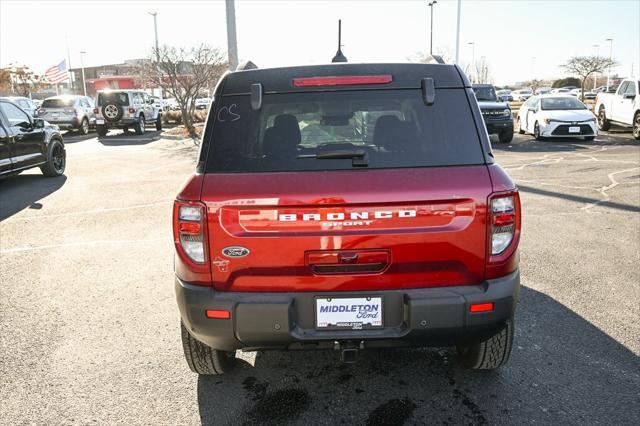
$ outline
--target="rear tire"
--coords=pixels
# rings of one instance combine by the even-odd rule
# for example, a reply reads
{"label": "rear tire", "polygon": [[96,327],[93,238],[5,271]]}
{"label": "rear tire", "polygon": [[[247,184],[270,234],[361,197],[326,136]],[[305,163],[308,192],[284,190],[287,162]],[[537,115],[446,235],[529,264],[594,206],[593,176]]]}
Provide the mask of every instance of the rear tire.
{"label": "rear tire", "polygon": [[181,337],[185,358],[190,369],[194,372],[200,375],[216,375],[223,374],[230,371],[236,363],[235,353],[216,350],[193,338],[181,320]]}
{"label": "rear tire", "polygon": [[640,140],[640,112],[636,112],[633,122],[633,132],[632,130],[633,135],[636,140]]}
{"label": "rear tire", "polygon": [[499,140],[502,143],[508,143],[512,141],[514,133],[512,128],[511,130],[506,130],[501,132],[498,134]]}
{"label": "rear tire", "polygon": [[80,125],[78,129],[80,134],[85,135],[87,135],[89,132],[89,123],[87,119],[88,118],[83,118]]}
{"label": "rear tire", "polygon": [[588,136],[583,139],[586,141],[593,141],[595,138],[595,136]]}
{"label": "rear tire", "polygon": [[64,173],[66,166],[66,152],[63,143],[56,139],[52,139],[49,143],[47,149],[47,159],[45,165],[41,166],[40,168],[44,176],[51,177],[56,177],[61,175]]}
{"label": "rear tire", "polygon": [[144,115],[140,114],[138,118],[138,121],[133,125],[136,134],[139,135],[143,135],[145,132],[145,119]]}
{"label": "rear tire", "polygon": [[513,319],[508,319],[503,328],[497,333],[485,341],[472,345],[458,345],[457,349],[460,361],[465,368],[477,370],[483,369],[488,370],[495,369],[505,365],[509,358],[512,349],[514,330]]}
{"label": "rear tire", "polygon": [[601,106],[598,112],[597,120],[598,128],[599,130],[608,131],[610,128],[610,122],[607,118],[606,115],[606,111],[604,107],[605,106]]}
{"label": "rear tire", "polygon": [[96,125],[96,131],[99,136],[104,136],[108,133],[108,129],[106,125]]}
{"label": "rear tire", "polygon": [[518,116],[517,121],[517,123],[518,133],[522,135],[523,134],[525,134],[525,130],[522,129],[520,118]]}
{"label": "rear tire", "polygon": [[162,129],[162,114],[158,113],[158,114],[155,125],[157,131],[161,131]]}

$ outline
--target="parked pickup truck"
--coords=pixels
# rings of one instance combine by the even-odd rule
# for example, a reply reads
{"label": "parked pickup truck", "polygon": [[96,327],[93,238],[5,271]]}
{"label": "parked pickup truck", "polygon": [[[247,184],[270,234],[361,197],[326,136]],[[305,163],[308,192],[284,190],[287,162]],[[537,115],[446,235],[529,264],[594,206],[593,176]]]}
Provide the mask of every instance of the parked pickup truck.
{"label": "parked pickup truck", "polygon": [[457,345],[461,364],[472,369],[495,369],[505,364],[511,351],[520,280],[517,249],[521,230],[519,195],[514,183],[494,160],[481,113],[467,77],[458,66],[443,64],[333,64],[316,66],[243,70],[227,73],[218,84],[205,127],[197,167],[175,200],[173,222],[175,249],[175,288],[181,316],[182,342],[187,363],[194,372],[205,375],[225,373],[234,363],[236,350],[337,350],[344,362],[354,362],[359,350],[385,347]]}
{"label": "parked pickup truck", "polygon": [[598,121],[598,126],[600,130],[609,130],[611,124],[620,125],[626,127],[632,127],[633,135],[636,140],[640,140],[640,98],[639,94],[640,84],[640,80],[632,79],[625,79],[620,85],[615,93],[600,93],[597,95],[594,113],[596,113]]}

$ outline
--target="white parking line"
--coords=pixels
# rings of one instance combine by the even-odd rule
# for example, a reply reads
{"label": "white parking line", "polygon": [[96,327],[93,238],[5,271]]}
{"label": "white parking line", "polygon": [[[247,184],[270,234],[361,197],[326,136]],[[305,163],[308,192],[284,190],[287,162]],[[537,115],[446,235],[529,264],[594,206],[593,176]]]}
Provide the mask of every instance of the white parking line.
{"label": "white parking line", "polygon": [[4,222],[23,220],[46,219],[59,217],[98,214],[119,211],[124,211],[134,209],[148,208],[172,203],[173,200],[169,201],[162,201],[153,203],[113,208],[103,208],[88,210],[55,214],[45,215],[34,215],[18,217],[14,216],[6,219]]}

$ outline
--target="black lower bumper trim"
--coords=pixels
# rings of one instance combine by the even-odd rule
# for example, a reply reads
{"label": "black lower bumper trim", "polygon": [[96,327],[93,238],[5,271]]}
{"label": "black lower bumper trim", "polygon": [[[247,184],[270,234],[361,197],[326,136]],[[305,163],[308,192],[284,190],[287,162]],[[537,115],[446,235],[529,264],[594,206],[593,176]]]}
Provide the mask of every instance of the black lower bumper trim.
{"label": "black lower bumper trim", "polygon": [[[224,350],[249,349],[300,349],[333,347],[333,342],[359,341],[366,347],[393,346],[442,346],[483,340],[504,325],[504,321],[513,315],[518,298],[520,281],[519,271],[504,277],[487,281],[479,285],[380,291],[305,293],[274,293],[218,292],[211,288],[185,283],[176,278],[175,286],[178,304],[185,326],[195,338],[214,348]],[[355,297],[380,296],[384,298],[383,308],[384,328],[361,330],[319,330],[315,328],[315,298],[318,294],[324,297]],[[470,304],[493,302],[495,307],[491,312],[469,313]],[[206,309],[231,311],[231,319],[210,319],[205,316]]]}

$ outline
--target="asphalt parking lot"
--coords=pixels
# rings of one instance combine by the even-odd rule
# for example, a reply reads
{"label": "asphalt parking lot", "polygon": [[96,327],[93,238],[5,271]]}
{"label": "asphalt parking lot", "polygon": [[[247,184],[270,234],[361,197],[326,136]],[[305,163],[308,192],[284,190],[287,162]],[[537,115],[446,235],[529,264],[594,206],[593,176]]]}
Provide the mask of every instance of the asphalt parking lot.
{"label": "asphalt parking lot", "polygon": [[508,145],[495,144],[495,156],[520,186],[524,214],[521,253],[522,289],[513,354],[509,364],[498,372],[470,372],[457,367],[454,349],[365,351],[356,365],[341,365],[335,352],[245,354],[237,370],[226,376],[199,378],[188,370],[182,354],[172,276],[171,201],[194,166],[195,150],[178,142],[161,140],[155,131],[142,137],[114,132],[106,138],[67,136],[67,176],[45,179],[36,170],[0,181],[0,423],[198,424],[463,424],[640,424],[640,144],[627,133],[601,134],[595,142],[557,140],[538,142],[520,134]]}

